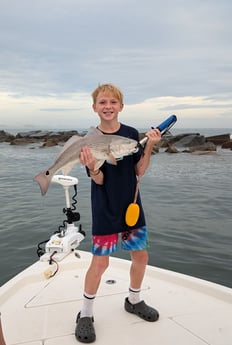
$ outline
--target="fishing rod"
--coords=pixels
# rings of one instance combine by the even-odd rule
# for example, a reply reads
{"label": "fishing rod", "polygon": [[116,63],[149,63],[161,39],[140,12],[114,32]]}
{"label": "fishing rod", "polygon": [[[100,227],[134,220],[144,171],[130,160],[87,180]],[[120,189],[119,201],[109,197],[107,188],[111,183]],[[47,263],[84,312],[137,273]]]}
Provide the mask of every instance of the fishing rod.
{"label": "fishing rod", "polygon": [[[125,220],[126,224],[130,227],[134,226],[137,222],[140,214],[140,209],[138,204],[137,203],[137,199],[139,188],[140,180],[141,176],[138,176],[135,193],[134,200],[127,208],[125,216]],[[172,126],[176,123],[177,119],[176,115],[170,115],[166,120],[159,124],[156,128],[160,130],[161,136],[162,136],[169,131]],[[140,146],[144,146],[148,139],[148,137],[146,136],[138,142]],[[150,128],[154,129],[154,126]]]}
{"label": "fishing rod", "polygon": [[[170,115],[166,120],[161,123],[156,127],[155,128],[159,129],[161,136],[162,136],[169,131],[172,126],[176,123],[177,119],[176,115]],[[145,136],[144,138],[139,141],[139,144],[143,146],[146,142],[148,138],[148,137]],[[150,128],[154,129],[154,127],[153,127]]]}

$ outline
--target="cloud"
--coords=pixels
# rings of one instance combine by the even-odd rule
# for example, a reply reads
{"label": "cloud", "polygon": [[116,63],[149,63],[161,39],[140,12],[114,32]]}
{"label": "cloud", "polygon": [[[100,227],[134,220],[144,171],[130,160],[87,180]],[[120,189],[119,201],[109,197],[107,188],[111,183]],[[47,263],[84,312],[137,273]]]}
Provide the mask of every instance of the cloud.
{"label": "cloud", "polygon": [[[162,106],[153,105],[153,112],[176,111],[192,112],[191,125],[200,112],[204,118],[211,115],[215,119],[214,126],[218,125],[218,115],[228,121],[231,108],[230,104],[232,85],[232,58],[231,31],[232,27],[230,15],[232,8],[232,1],[182,0],[165,0],[161,1],[145,0],[136,6],[132,0],[120,0],[110,3],[105,0],[42,0],[35,2],[28,0],[2,0],[0,15],[0,89],[2,102],[0,124],[15,122],[16,116],[18,123],[28,121],[29,113],[32,118],[36,119],[39,113],[57,113],[68,114],[69,121],[75,120],[75,111],[83,121],[80,113],[91,114],[91,92],[99,83],[112,82],[120,86],[124,93],[128,111],[133,109],[134,114],[140,112],[145,114],[151,99],[165,101]],[[172,104],[167,105],[170,96],[179,101],[171,108]],[[205,102],[207,98],[214,100],[211,104]],[[222,104],[217,103],[218,99],[225,100]],[[57,121],[63,122],[59,115]],[[204,126],[209,123],[203,119]],[[193,101],[185,101],[188,97]],[[81,104],[84,96],[84,106]]]}
{"label": "cloud", "polygon": [[75,111],[75,112],[79,110],[81,110],[81,108],[44,108],[40,109],[40,111],[51,112],[63,112],[67,113],[65,112]]}

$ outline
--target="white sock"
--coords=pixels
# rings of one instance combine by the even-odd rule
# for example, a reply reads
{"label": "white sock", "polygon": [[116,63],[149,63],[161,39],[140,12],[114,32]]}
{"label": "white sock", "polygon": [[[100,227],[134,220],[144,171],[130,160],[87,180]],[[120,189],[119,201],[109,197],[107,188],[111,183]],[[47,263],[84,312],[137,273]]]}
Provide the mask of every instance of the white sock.
{"label": "white sock", "polygon": [[95,295],[91,295],[84,292],[83,297],[84,297],[81,310],[81,317],[92,317],[93,315],[93,305],[95,297]]}
{"label": "white sock", "polygon": [[129,290],[129,294],[128,298],[130,303],[132,304],[136,304],[140,302],[141,301],[140,296],[140,289],[135,289],[130,287]]}

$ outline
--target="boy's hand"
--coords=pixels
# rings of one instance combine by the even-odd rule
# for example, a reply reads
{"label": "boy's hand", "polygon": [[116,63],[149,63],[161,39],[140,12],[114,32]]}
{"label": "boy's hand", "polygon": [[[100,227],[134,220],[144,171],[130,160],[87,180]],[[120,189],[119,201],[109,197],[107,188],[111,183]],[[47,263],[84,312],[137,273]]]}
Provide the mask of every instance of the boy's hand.
{"label": "boy's hand", "polygon": [[157,144],[161,139],[161,134],[159,130],[160,129],[155,128],[150,130],[145,134],[148,138],[148,142],[153,145]]}
{"label": "boy's hand", "polygon": [[83,146],[81,150],[80,157],[79,155],[80,161],[80,163],[86,166],[89,170],[93,171],[95,166],[96,161],[95,157],[92,154],[91,149],[87,146]]}

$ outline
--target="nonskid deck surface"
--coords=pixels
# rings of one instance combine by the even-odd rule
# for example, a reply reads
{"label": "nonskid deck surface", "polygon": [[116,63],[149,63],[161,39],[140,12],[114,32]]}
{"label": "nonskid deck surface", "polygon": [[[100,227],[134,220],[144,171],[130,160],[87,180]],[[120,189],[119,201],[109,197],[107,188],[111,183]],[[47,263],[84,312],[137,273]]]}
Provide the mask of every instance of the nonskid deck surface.
{"label": "nonskid deck surface", "polygon": [[[103,277],[94,307],[95,326],[97,337],[95,344],[126,344],[169,345],[175,343],[179,345],[231,345],[232,333],[231,325],[232,315],[232,289],[180,274],[148,266],[143,286],[142,296],[146,302],[159,310],[161,318],[156,322],[146,322],[134,315],[124,311],[124,300],[128,293],[128,279],[130,262],[122,259],[111,258],[110,266]],[[78,344],[74,335],[76,315],[81,307],[84,276],[91,259],[91,254],[79,250],[80,258],[76,257],[73,252],[59,263],[60,268],[58,273],[52,278],[48,279],[44,278],[44,271],[49,266],[47,262],[38,261],[6,284],[0,288],[0,310],[2,314],[2,324],[6,345],[62,345]]]}

